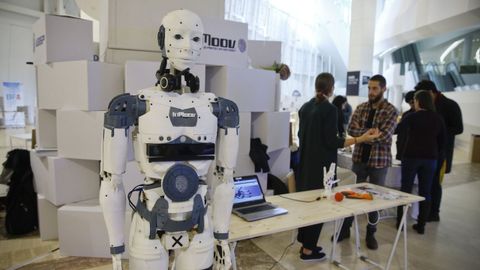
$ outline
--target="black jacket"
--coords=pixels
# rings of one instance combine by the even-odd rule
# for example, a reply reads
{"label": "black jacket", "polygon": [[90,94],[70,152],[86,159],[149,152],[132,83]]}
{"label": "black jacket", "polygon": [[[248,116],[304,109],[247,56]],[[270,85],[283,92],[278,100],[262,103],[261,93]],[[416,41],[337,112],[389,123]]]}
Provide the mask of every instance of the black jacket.
{"label": "black jacket", "polygon": [[319,103],[315,103],[315,97],[302,106],[299,112],[299,118],[300,122],[298,135],[300,144],[299,147],[300,161],[298,171],[296,175],[296,185],[297,191],[302,191],[323,188],[323,168],[328,169],[331,163],[337,161],[337,149],[343,147],[345,139],[337,137],[337,108],[326,100]]}
{"label": "black jacket", "polygon": [[435,103],[436,111],[442,116],[445,124],[446,130],[446,143],[445,150],[447,165],[445,173],[450,173],[451,169],[454,148],[455,136],[456,135],[463,133],[463,123],[461,110],[458,104],[453,100],[446,97],[440,93],[436,93]]}
{"label": "black jacket", "polygon": [[407,138],[407,131],[405,130],[401,130],[401,125],[407,115],[408,115],[415,112],[415,110],[414,109],[410,109],[402,114],[402,117],[393,134],[397,134],[396,146],[397,150],[396,157],[397,160],[402,160],[403,154],[404,151]]}

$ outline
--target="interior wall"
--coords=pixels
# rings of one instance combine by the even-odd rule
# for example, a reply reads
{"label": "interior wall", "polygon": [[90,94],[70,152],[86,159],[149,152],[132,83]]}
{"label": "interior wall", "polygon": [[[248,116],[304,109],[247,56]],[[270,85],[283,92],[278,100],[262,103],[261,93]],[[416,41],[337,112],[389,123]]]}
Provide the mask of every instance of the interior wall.
{"label": "interior wall", "polygon": [[33,36],[32,25],[36,20],[36,18],[0,9],[0,40],[0,82],[8,81],[9,82],[18,82],[22,83],[24,105],[28,107],[28,119],[26,119],[26,124],[33,124],[34,120],[34,115],[36,100],[36,79],[34,66],[25,63],[33,61]]}
{"label": "interior wall", "polygon": [[400,48],[407,44],[426,38],[463,29],[478,27],[480,23],[480,1],[476,0],[403,0],[401,1],[387,1],[382,12],[377,21],[376,26],[374,55],[378,55],[387,50],[394,48]]}
{"label": "interior wall", "polygon": [[480,91],[460,91],[458,92],[444,92],[445,96],[454,100],[458,103],[461,109],[464,126],[464,131],[462,135],[456,136],[456,147],[457,147],[463,150],[467,153],[470,153],[472,146],[472,134],[480,135],[480,118],[478,117],[480,114],[480,108],[479,104],[480,98]]}

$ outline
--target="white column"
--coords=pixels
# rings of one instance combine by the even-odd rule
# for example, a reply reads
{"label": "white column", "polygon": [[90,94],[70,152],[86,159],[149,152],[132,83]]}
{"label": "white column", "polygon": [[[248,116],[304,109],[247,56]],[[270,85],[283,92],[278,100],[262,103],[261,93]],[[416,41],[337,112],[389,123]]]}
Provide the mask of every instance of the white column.
{"label": "white column", "polygon": [[351,12],[351,20],[350,41],[348,65],[348,71],[364,71],[371,72],[372,70],[374,44],[375,24],[376,18],[377,0],[363,0],[361,1],[352,1]]}

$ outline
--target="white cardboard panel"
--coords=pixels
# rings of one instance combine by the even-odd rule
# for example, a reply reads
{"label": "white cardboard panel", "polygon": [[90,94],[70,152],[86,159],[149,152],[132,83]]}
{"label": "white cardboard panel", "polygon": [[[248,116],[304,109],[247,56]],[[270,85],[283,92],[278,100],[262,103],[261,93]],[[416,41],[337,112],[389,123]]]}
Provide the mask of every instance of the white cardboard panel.
{"label": "white cardboard panel", "polygon": [[100,25],[106,28],[101,29],[100,38],[101,47],[120,48],[133,50],[158,51],[157,34],[163,18],[170,11],[187,8],[200,16],[224,19],[225,6],[223,0],[209,0],[199,1],[183,0],[169,1],[145,0],[140,4],[127,0],[107,0],[101,1],[104,6],[101,7],[100,21]]}
{"label": "white cardboard panel", "polygon": [[34,171],[35,180],[41,187],[43,194],[48,201],[57,206],[69,203],[96,198],[98,198],[99,187],[100,183],[99,176],[99,161],[69,159],[53,156],[42,157],[34,153],[35,166]]}
{"label": "white cardboard panel", "polygon": [[289,147],[289,130],[290,112],[265,112],[263,113],[252,113],[252,138],[260,138],[263,144],[267,145],[268,147],[267,151],[270,152],[281,149]]}
{"label": "white cardboard panel", "polygon": [[[157,80],[155,76],[156,71],[160,68],[160,61],[127,61],[125,64],[125,92],[133,95],[137,94],[139,90],[155,86]],[[196,64],[190,71],[194,75],[199,77],[200,85],[200,92],[205,92],[205,65]]]}
{"label": "white cardboard panel", "polygon": [[251,121],[252,113],[248,112],[241,112],[239,113],[240,117],[239,140],[239,152],[238,150],[239,155],[248,155],[250,151],[251,128]]}
{"label": "white cardboard panel", "polygon": [[[103,2],[100,23],[103,27],[100,32],[100,56],[105,55],[107,61],[119,63],[121,58],[107,54],[110,49],[152,52],[159,52],[157,34],[163,18],[168,12],[186,7],[201,17],[205,31],[203,52],[197,63],[209,65],[223,65],[247,67],[247,47],[248,25],[243,23],[224,20],[224,0],[209,0],[198,2],[185,0],[171,1],[157,1],[151,0],[143,1],[141,5],[125,0],[112,0]],[[138,58],[127,58],[131,60],[159,60],[160,56],[152,59]]]}
{"label": "white cardboard panel", "polygon": [[207,67],[206,76],[206,91],[215,93],[217,96],[229,99],[235,102],[241,112],[271,112],[274,110],[275,88],[275,73],[271,71],[256,69],[252,69],[233,67]]}
{"label": "white cardboard panel", "polygon": [[124,66],[127,61],[153,61],[153,62],[161,60],[161,53],[159,52],[145,51],[141,51],[121,49],[117,49],[107,48],[104,54],[104,61],[110,63],[118,64]]}
{"label": "white cardboard panel", "polygon": [[67,109],[90,110],[106,110],[112,98],[124,92],[124,86],[123,82],[124,78],[123,71],[123,67],[119,65],[87,61],[68,61],[42,65],[37,66],[38,107],[42,109],[59,109],[63,108]]}
{"label": "white cardboard panel", "polygon": [[269,173],[255,173],[257,176],[261,186],[262,190],[264,194],[267,193],[268,174]]}
{"label": "white cardboard panel", "polygon": [[76,18],[46,14],[37,20],[33,25],[34,39],[34,61],[35,65],[43,64],[53,62],[80,60],[93,60],[93,29],[91,21]]}
{"label": "white cardboard panel", "polygon": [[38,149],[51,149],[57,147],[57,137],[56,114],[56,110],[51,110],[39,109],[37,110],[36,133],[36,140]]}
{"label": "white cardboard panel", "polygon": [[37,204],[38,210],[39,226],[40,238],[44,241],[49,240],[53,240],[58,239],[58,228],[57,215],[58,207],[49,202],[43,195],[37,193]]}
{"label": "white cardboard panel", "polygon": [[57,110],[57,130],[58,154],[60,157],[80,159],[91,160],[101,160],[102,135],[104,120],[104,115],[105,111],[91,111],[69,110]]}
{"label": "white cardboard panel", "polygon": [[[62,255],[67,256],[96,257],[111,258],[108,236],[102,210],[97,199],[74,203],[62,206],[58,211],[58,231],[60,251]],[[125,242],[126,251],[122,257],[127,259],[128,255],[128,238],[131,216],[132,215],[128,207],[125,216]]]}
{"label": "white cardboard panel", "polygon": [[47,156],[57,156],[57,151],[51,151],[43,153],[39,153],[35,150],[30,150],[30,162],[33,174],[34,174],[34,179],[35,189],[37,194],[45,194],[46,190],[46,185],[47,181],[50,177],[48,168],[48,161]]}
{"label": "white cardboard panel", "polygon": [[268,153],[268,154],[270,158],[268,162],[270,167],[270,173],[274,175],[283,181],[287,178],[286,177],[290,170],[290,159],[291,153],[289,148],[284,148],[271,152]]}
{"label": "white cardboard panel", "polygon": [[204,46],[200,56],[197,62],[201,64],[209,65],[242,67],[245,68],[248,66],[248,48],[247,44],[248,28],[247,24],[220,19],[203,17],[202,20],[205,28],[204,41]]}
{"label": "white cardboard panel", "polygon": [[255,167],[248,154],[244,154],[246,155],[238,155],[237,159],[237,163],[236,166],[234,170],[234,176],[241,176],[252,175],[256,172],[254,172]]}
{"label": "white cardboard panel", "polygon": [[275,62],[277,63],[281,63],[281,49],[282,43],[279,41],[274,41],[252,40],[248,40],[247,44],[248,48],[248,53],[249,61],[250,65],[256,68],[261,68],[268,67],[272,66]]}

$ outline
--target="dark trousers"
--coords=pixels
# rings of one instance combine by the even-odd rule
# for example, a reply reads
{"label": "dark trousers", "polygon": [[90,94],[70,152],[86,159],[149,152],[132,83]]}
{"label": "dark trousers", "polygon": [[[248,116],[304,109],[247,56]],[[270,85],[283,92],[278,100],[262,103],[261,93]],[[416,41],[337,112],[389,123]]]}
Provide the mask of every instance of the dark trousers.
{"label": "dark trousers", "polygon": [[310,250],[314,250],[317,246],[317,244],[323,225],[324,224],[318,224],[310,226],[299,228],[298,231],[297,240],[301,243],[303,247]]}
{"label": "dark trousers", "polygon": [[[368,177],[368,182],[374,184],[384,186],[385,180],[387,174],[388,168],[376,168],[368,167],[366,163],[353,163],[352,167],[352,171],[357,175],[357,183],[366,182]],[[368,224],[367,228],[368,232],[376,232],[376,224],[378,221],[378,211],[368,213]],[[353,216],[345,219],[340,233],[343,234],[350,229],[353,221]]]}
{"label": "dark trousers", "polygon": [[431,207],[429,215],[431,217],[438,217],[439,215],[440,208],[442,196],[441,176],[442,167],[445,166],[444,161],[446,161],[442,159],[437,161],[437,165],[431,187]]}
{"label": "dark trousers", "polygon": [[[415,176],[418,176],[419,195],[426,198],[425,200],[420,202],[419,207],[418,223],[420,226],[424,226],[430,212],[431,202],[431,190],[437,166],[437,160],[433,159],[404,158],[402,161],[402,166],[401,170],[402,174],[401,183],[401,191],[411,193],[412,193]],[[403,207],[397,207],[397,223],[398,225],[403,214]]]}

